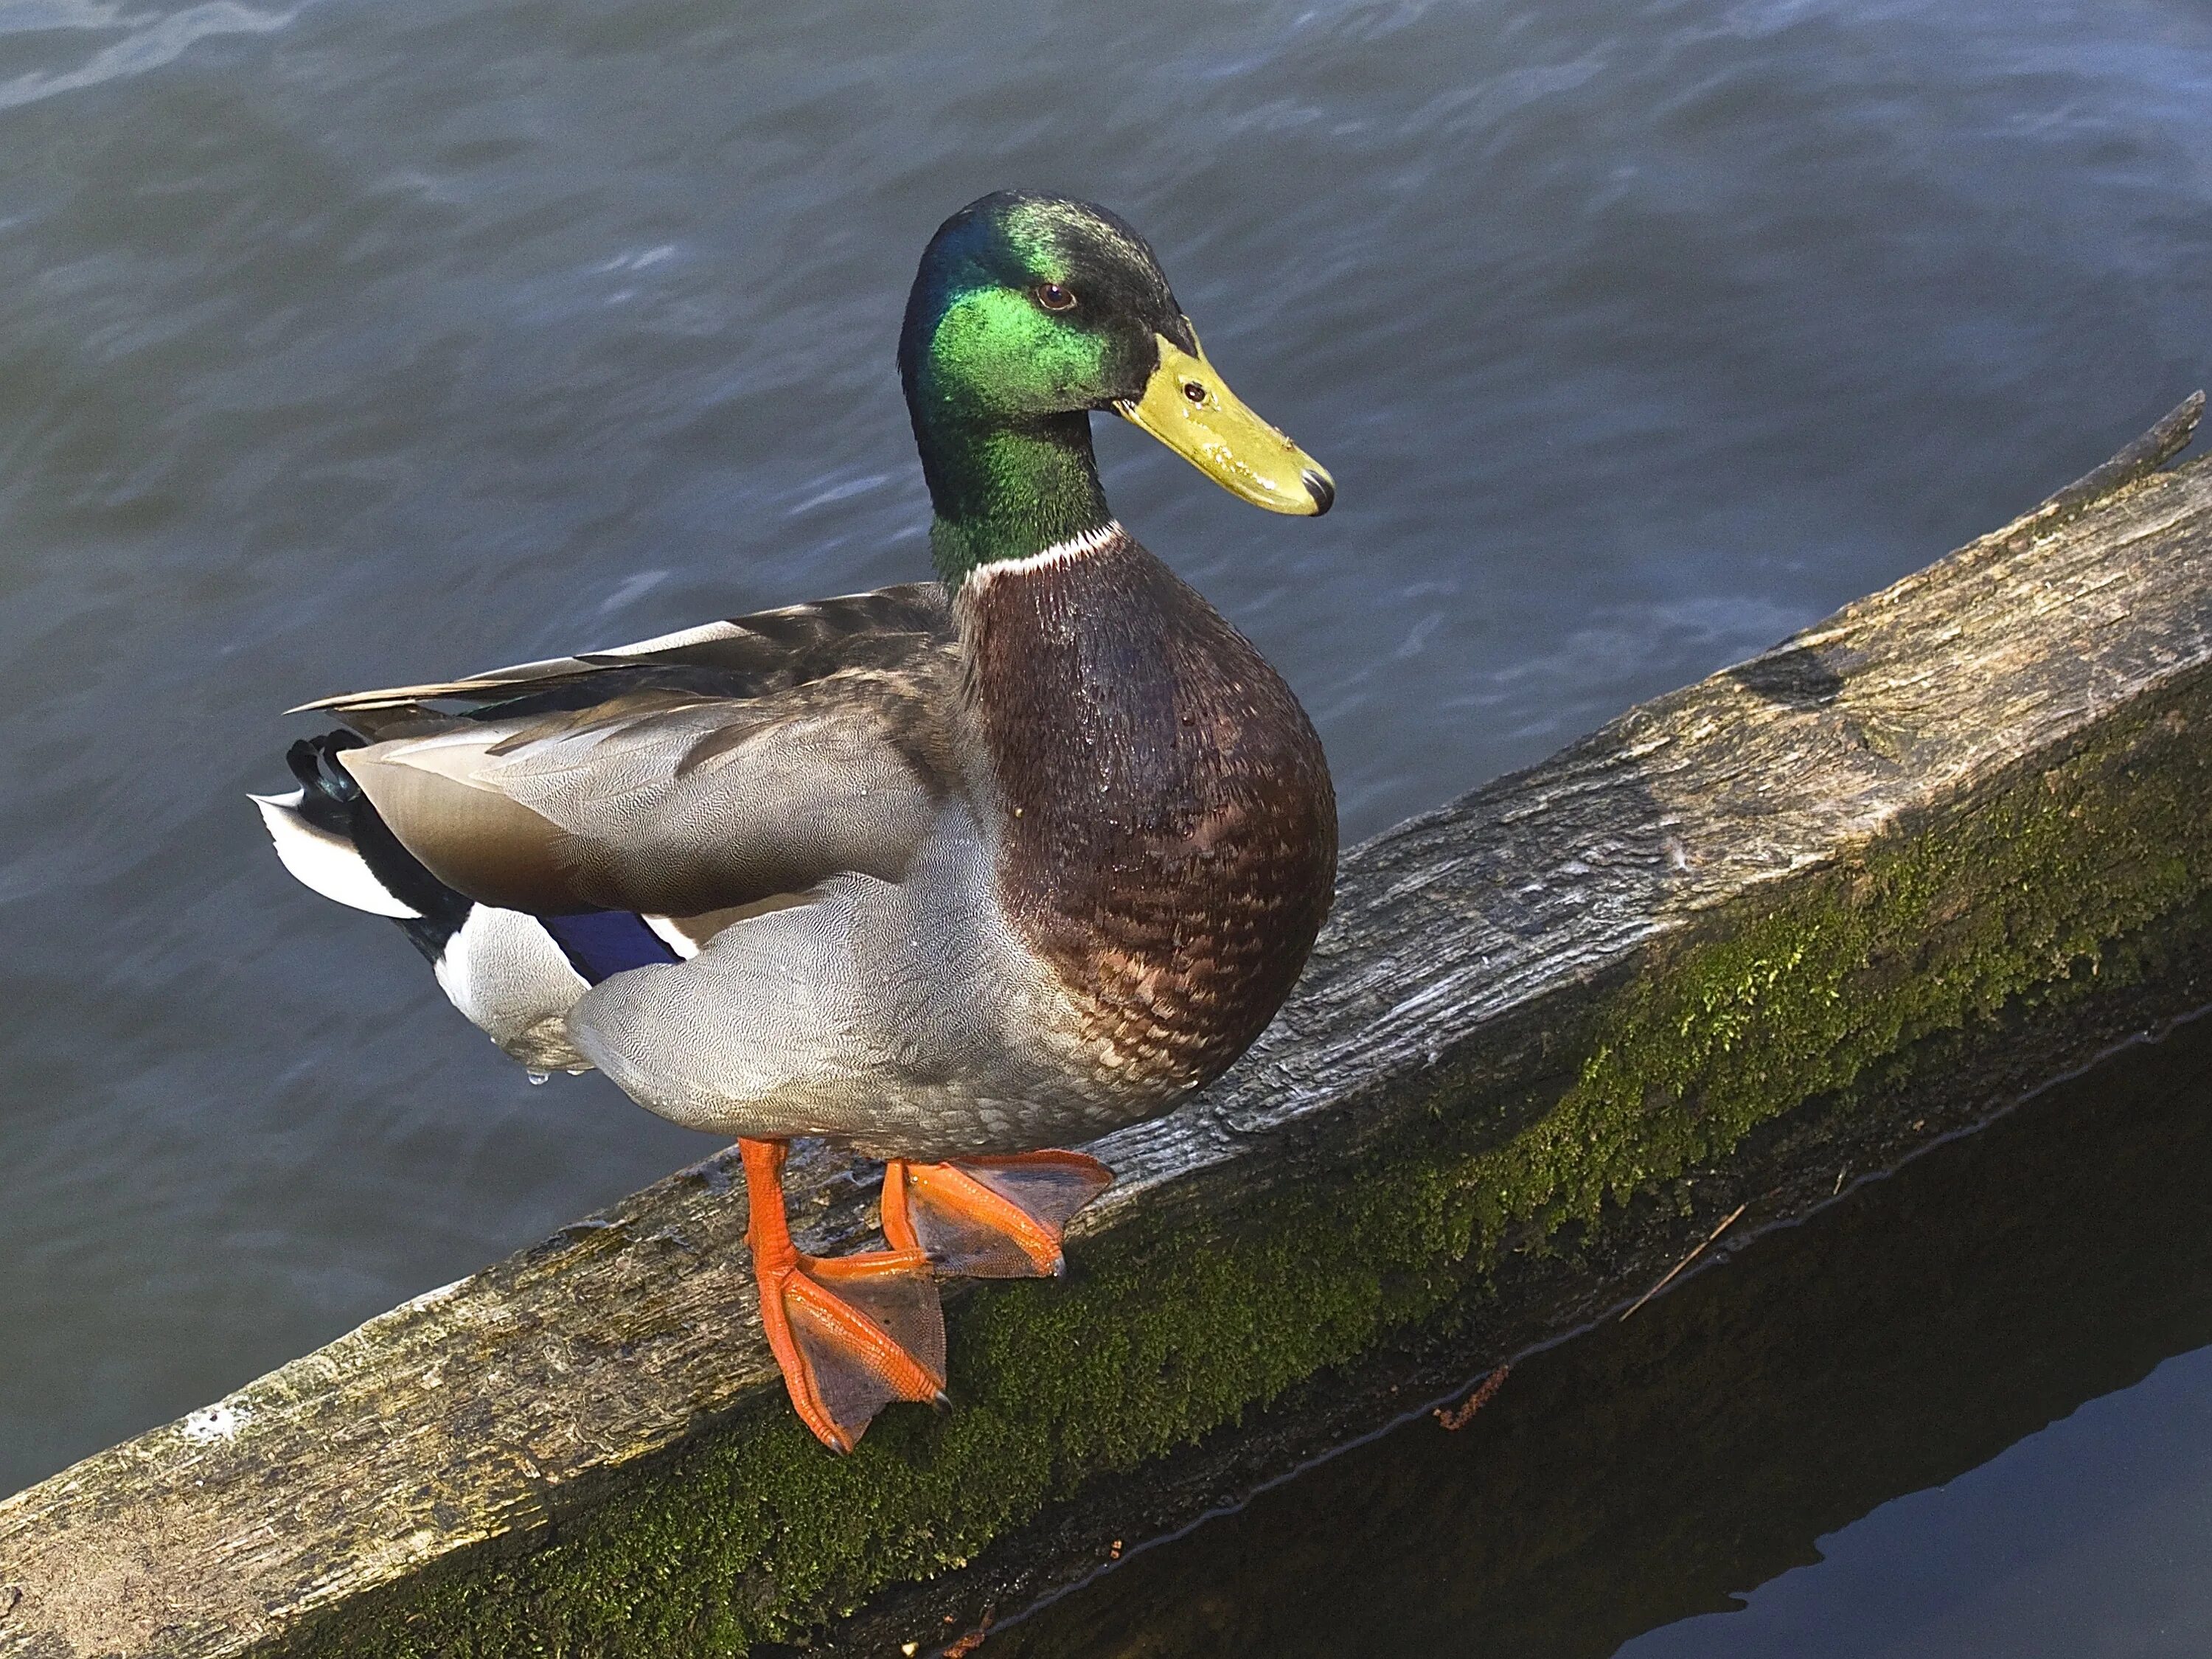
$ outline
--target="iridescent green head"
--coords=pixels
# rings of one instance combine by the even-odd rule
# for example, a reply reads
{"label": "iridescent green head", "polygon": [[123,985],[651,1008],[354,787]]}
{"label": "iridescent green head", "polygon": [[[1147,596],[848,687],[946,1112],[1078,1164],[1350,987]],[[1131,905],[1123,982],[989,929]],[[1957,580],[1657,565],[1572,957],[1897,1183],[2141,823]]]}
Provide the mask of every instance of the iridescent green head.
{"label": "iridescent green head", "polygon": [[1090,439],[1089,412],[1110,408],[1152,433],[1243,497],[1274,510],[1310,514],[1327,510],[1334,489],[1324,471],[1237,400],[1208,363],[1150,247],[1124,222],[1103,208],[1063,198],[1003,191],[972,203],[942,225],[925,252],[908,307],[899,353],[902,379],[936,516],[932,541],[941,575],[954,586],[979,564],[1024,556],[1105,523],[1110,516],[1097,481]]}

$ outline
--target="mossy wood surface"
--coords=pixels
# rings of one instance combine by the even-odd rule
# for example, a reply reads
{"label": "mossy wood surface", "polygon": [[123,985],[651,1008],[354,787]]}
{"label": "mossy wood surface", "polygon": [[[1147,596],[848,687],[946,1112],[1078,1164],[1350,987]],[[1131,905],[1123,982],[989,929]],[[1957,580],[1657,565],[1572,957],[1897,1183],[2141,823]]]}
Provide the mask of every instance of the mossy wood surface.
{"label": "mossy wood surface", "polygon": [[[1093,1146],[1124,1179],[1074,1230],[1069,1281],[989,1287],[950,1304],[953,1411],[887,1413],[853,1459],[826,1455],[791,1419],[756,1320],[732,1161],[711,1159],[459,1284],[415,1300],[187,1419],[108,1450],[0,1504],[0,1655],[82,1659],[95,1655],[719,1653],[797,1633],[887,1583],[953,1566],[1090,1476],[1164,1454],[1478,1288],[1504,1242],[1571,1218],[1602,1227],[1615,1201],[1727,1153],[1759,1123],[2039,987],[2095,971],[2112,943],[2197,904],[2212,870],[2212,467],[2155,472],[2195,425],[2196,399],[2106,466],[2026,517],[1743,665],[1638,708],[1549,762],[1395,830],[1346,857],[1335,915],[1299,991],[1246,1061],[1186,1109]],[[792,1170],[802,1248],[835,1248],[866,1228],[869,1172],[818,1149]]]}

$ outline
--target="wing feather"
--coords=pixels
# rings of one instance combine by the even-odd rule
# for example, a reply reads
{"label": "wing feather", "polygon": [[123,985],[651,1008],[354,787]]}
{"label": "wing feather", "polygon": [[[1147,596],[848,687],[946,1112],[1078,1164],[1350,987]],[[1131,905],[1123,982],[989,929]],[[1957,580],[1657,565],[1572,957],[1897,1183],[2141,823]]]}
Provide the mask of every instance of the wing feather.
{"label": "wing feather", "polygon": [[804,890],[838,871],[899,880],[957,775],[950,726],[957,669],[941,588],[926,584],[738,619],[613,652],[526,665],[459,681],[327,700],[322,704],[374,739],[343,759],[399,841],[442,881],[478,902],[547,915],[596,908],[695,916]]}
{"label": "wing feather", "polygon": [[856,667],[896,668],[921,650],[947,643],[951,630],[949,605],[940,584],[910,584],[717,621],[618,647],[512,665],[456,679],[333,696],[301,705],[289,713],[328,712],[348,720],[359,713],[388,724],[395,713],[445,714],[425,707],[437,702],[493,708],[586,683],[619,679],[628,689],[684,690],[729,696],[758,696]]}

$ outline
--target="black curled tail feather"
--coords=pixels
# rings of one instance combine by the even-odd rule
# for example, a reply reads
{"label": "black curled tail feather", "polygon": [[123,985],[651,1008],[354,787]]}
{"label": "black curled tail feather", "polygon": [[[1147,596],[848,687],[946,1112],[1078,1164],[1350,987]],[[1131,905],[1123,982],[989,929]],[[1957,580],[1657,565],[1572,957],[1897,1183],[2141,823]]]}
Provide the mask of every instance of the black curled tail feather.
{"label": "black curled tail feather", "polygon": [[295,742],[286,754],[287,765],[301,787],[298,812],[311,826],[349,840],[374,878],[394,896],[421,914],[417,918],[400,920],[398,925],[424,956],[434,963],[473,908],[473,902],[440,881],[401,844],[337,757],[347,750],[366,746],[365,739],[349,732],[337,731]]}

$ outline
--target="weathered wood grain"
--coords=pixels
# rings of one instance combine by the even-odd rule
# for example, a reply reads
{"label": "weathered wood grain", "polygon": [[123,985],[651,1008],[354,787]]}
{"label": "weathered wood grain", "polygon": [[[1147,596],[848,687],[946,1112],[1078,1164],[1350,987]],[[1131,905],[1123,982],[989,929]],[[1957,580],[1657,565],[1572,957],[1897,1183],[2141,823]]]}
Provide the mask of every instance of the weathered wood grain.
{"label": "weathered wood grain", "polygon": [[[1074,1230],[1077,1257],[1131,1229],[1173,1246],[1423,1124],[1438,1110],[1435,1080],[1480,1050],[1494,1073],[1536,1067],[1546,1032],[1662,945],[1725,931],[1763,893],[1832,867],[1902,827],[1938,837],[1993,779],[2074,752],[2085,736],[2203,679],[2212,666],[2212,468],[2156,472],[2194,428],[2201,395],[2098,471],[2021,519],[1747,662],[1636,709],[1552,760],[1400,827],[1346,856],[1336,911],[1301,988],[1247,1060],[1185,1109],[1096,1145],[1122,1181]],[[502,1539],[516,1548],[593,1508],[653,1457],[780,1388],[757,1323],[732,1158],[713,1158],[459,1284],[418,1298],[190,1417],[106,1451],[0,1504],[0,1655],[74,1659],[111,1654],[210,1658],[269,1645],[306,1619]],[[804,1247],[832,1249],[866,1228],[868,1173],[818,1149],[794,1162],[790,1185]]]}

